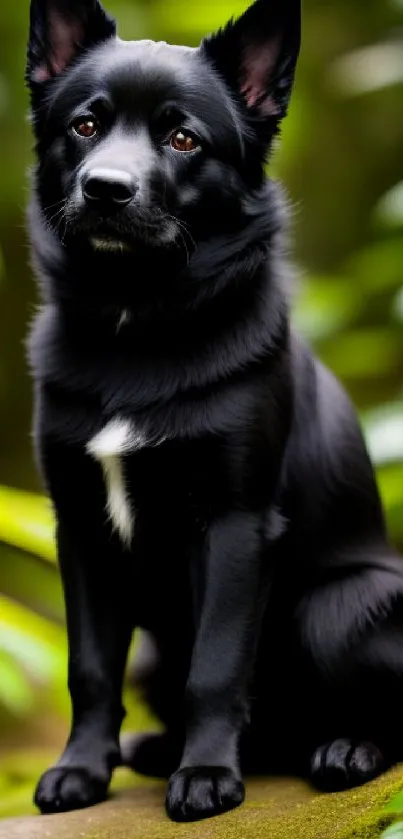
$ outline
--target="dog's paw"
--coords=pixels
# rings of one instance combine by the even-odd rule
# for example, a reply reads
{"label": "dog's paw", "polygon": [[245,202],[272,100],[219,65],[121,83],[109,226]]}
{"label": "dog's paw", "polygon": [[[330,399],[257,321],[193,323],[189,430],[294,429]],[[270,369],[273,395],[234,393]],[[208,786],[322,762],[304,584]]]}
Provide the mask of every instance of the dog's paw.
{"label": "dog's paw", "polygon": [[88,807],[104,801],[107,795],[108,783],[94,776],[87,768],[56,767],[47,771],[42,777],[37,787],[34,799],[34,803],[43,814],[64,812]]}
{"label": "dog's paw", "polygon": [[350,739],[339,739],[318,748],[314,753],[311,760],[311,778],[317,788],[329,792],[342,790],[361,785],[381,774],[387,768],[384,756],[376,746],[370,742],[355,742]]}
{"label": "dog's paw", "polygon": [[241,805],[245,796],[245,789],[241,778],[228,769],[219,767],[196,767],[178,770],[171,778],[168,789],[166,803],[167,812],[171,819],[178,822],[194,821],[216,816]]}
{"label": "dog's paw", "polygon": [[182,747],[166,733],[149,733],[147,734],[124,734],[121,738],[121,748],[122,764],[135,772],[148,777],[169,778],[178,766],[180,762],[182,751]]}

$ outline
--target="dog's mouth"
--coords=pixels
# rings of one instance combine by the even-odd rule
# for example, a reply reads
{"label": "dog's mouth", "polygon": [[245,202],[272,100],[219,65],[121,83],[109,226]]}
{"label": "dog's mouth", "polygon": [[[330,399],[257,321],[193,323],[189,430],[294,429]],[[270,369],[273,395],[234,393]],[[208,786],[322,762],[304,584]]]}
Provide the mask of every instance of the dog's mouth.
{"label": "dog's mouth", "polygon": [[89,248],[94,252],[109,254],[129,254],[144,246],[165,246],[175,245],[178,237],[178,224],[174,217],[158,209],[152,211],[132,212],[123,212],[114,215],[104,216],[92,211],[73,209],[65,215],[65,224],[58,229],[63,245],[68,246]]}

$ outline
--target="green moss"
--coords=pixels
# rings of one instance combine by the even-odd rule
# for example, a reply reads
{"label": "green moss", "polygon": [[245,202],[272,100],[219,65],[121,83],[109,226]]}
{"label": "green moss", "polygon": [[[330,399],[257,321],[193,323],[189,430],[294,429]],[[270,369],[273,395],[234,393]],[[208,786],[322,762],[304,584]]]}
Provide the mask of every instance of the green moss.
{"label": "green moss", "polygon": [[170,823],[164,812],[165,784],[140,779],[122,770],[116,773],[111,801],[88,810],[62,815],[3,820],[0,824],[0,839],[379,839],[381,833],[391,819],[385,810],[386,803],[403,787],[403,767],[398,767],[370,784],[355,790],[329,795],[320,794],[301,781],[281,778],[250,780],[247,787],[247,801],[243,807],[226,815],[202,823],[181,825]]}

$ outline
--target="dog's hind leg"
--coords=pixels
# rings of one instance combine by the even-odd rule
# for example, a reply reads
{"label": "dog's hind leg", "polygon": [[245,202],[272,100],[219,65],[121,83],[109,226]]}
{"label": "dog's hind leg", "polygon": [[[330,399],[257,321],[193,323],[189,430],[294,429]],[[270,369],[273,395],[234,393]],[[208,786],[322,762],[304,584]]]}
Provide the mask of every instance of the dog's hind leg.
{"label": "dog's hind leg", "polygon": [[141,632],[134,662],[129,676],[131,685],[150,709],[155,718],[162,724],[164,730],[141,733],[124,733],[121,737],[121,752],[123,765],[142,775],[167,779],[179,766],[184,744],[184,713],[183,704],[188,667],[187,654],[179,640],[172,639],[168,645],[162,644],[149,632]]}
{"label": "dog's hind leg", "polygon": [[183,741],[173,735],[167,731],[162,732],[149,732],[142,734],[123,734],[121,738],[121,749],[123,765],[135,772],[144,776],[164,779],[168,779],[174,771],[178,768],[183,750]]}
{"label": "dog's hind leg", "polygon": [[[337,790],[363,784],[403,757],[403,742],[400,721],[403,698],[403,560],[392,555],[372,555],[367,563],[361,561],[355,565],[350,561],[342,567],[333,566],[333,578],[315,587],[303,604],[300,612],[303,644],[308,647],[319,674],[318,711],[325,717],[319,729],[327,735],[311,749],[310,774],[315,785],[326,790]],[[348,574],[342,575],[347,566]]]}

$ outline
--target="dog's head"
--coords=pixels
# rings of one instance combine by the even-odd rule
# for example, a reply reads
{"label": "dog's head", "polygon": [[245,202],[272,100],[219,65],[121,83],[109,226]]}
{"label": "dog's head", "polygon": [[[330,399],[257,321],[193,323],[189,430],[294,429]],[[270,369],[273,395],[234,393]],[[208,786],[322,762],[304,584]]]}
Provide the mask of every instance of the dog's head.
{"label": "dog's head", "polygon": [[28,50],[27,79],[31,91],[32,113],[39,163],[36,182],[40,211],[63,247],[125,254],[146,243],[155,248],[193,247],[194,243],[234,228],[244,212],[245,203],[263,182],[265,159],[288,107],[300,43],[300,0],[259,0],[238,20],[207,39],[196,49],[146,41],[124,42],[116,36],[116,25],[96,0],[31,0],[31,26]]}

